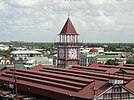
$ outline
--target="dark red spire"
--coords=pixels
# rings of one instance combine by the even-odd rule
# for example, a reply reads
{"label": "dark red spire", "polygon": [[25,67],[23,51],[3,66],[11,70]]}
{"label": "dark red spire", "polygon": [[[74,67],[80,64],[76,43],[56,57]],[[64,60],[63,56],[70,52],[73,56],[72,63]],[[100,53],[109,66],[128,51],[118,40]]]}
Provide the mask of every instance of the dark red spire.
{"label": "dark red spire", "polygon": [[70,19],[68,18],[66,22],[59,35],[78,35],[78,34],[75,29]]}

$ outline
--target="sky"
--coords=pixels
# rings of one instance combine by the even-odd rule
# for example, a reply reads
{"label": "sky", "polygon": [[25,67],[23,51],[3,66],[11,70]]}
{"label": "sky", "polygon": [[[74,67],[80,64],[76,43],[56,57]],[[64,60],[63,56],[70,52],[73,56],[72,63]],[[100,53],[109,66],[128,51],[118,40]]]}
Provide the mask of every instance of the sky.
{"label": "sky", "polygon": [[68,17],[69,16],[78,33],[80,34],[79,39],[80,41],[92,43],[134,43],[134,0],[0,0],[0,41],[14,41],[47,42],[53,42],[58,41],[58,37],[57,35],[61,30]]}

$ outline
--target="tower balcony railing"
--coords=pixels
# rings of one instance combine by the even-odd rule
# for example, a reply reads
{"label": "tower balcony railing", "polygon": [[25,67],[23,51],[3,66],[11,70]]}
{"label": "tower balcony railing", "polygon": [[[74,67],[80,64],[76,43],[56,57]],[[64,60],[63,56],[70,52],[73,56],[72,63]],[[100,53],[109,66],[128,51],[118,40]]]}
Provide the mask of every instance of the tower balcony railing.
{"label": "tower balcony railing", "polygon": [[59,60],[72,61],[72,60],[75,61],[73,60],[77,61],[81,59],[78,57],[74,59],[62,58],[58,58],[58,60]]}
{"label": "tower balcony railing", "polygon": [[55,42],[56,45],[81,45],[83,43],[81,42]]}

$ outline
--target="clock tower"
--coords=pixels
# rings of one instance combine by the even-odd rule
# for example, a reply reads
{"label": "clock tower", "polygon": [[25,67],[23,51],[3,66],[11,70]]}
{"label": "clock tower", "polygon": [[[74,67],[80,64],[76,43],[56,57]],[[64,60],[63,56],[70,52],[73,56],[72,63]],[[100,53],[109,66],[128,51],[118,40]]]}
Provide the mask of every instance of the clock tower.
{"label": "clock tower", "polygon": [[75,29],[70,19],[71,18],[68,18],[60,33],[58,34],[59,40],[60,41],[56,43],[58,51],[57,59],[58,61],[57,67],[63,67],[61,68],[71,67],[73,65],[78,65],[79,63],[80,58],[79,57],[80,47],[80,43],[78,41],[78,37],[79,35]]}

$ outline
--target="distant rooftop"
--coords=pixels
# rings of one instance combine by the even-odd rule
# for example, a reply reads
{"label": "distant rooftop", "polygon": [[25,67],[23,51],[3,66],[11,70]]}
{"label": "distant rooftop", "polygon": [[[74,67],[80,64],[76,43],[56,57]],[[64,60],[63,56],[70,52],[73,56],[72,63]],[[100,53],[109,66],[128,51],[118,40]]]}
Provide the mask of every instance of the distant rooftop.
{"label": "distant rooftop", "polygon": [[[15,64],[16,69],[17,68],[23,68],[26,67],[22,64]],[[5,66],[5,65],[0,64],[0,69],[4,68]],[[6,65],[6,66],[13,67],[14,67],[14,65]]]}
{"label": "distant rooftop", "polygon": [[40,54],[42,53],[34,50],[19,50],[17,51],[12,51],[11,54],[32,54],[30,53],[35,54]]}
{"label": "distant rooftop", "polygon": [[113,55],[97,55],[92,58],[115,58],[115,56]]}

